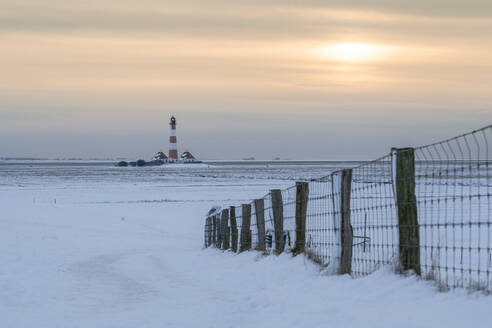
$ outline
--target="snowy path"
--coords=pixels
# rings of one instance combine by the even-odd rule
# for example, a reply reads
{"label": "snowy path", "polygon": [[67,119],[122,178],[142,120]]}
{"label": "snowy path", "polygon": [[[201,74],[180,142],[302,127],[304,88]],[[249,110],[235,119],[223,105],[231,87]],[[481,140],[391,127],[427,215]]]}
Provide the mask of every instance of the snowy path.
{"label": "snowy path", "polygon": [[[228,199],[240,200],[263,194],[266,188],[265,183],[234,180],[220,186],[214,186],[210,180],[185,184],[175,188],[167,188],[164,182],[139,184],[133,181],[99,185],[82,181],[71,185],[57,180],[52,182],[19,187],[5,183],[0,188],[0,327],[25,327],[47,328],[60,327],[252,327],[379,327],[489,327],[492,298],[459,290],[447,293],[438,293],[432,284],[398,276],[384,269],[367,278],[355,280],[346,277],[322,276],[316,267],[302,257],[279,256],[261,257],[255,252],[237,255],[211,249],[203,250],[203,215],[210,206]],[[269,181],[267,186],[288,184],[288,181]]]}

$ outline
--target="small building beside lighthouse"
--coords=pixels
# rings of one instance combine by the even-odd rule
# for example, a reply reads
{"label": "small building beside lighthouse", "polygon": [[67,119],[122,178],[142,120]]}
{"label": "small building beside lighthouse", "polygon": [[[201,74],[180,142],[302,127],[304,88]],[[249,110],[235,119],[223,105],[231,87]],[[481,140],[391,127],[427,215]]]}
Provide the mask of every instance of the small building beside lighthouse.
{"label": "small building beside lighthouse", "polygon": [[165,152],[160,151],[158,152],[154,155],[153,160],[167,161],[168,157],[163,153]]}

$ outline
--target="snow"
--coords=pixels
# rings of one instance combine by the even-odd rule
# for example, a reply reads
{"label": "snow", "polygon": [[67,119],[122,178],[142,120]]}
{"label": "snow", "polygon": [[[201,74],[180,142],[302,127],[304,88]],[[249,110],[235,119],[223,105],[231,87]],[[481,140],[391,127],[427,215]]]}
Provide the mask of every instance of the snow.
{"label": "snow", "polygon": [[482,327],[489,327],[492,297],[459,289],[444,293],[439,292],[433,283],[394,274],[390,268],[384,268],[365,278],[352,279],[347,276],[328,275],[302,256],[262,256],[255,251],[238,255],[213,249],[203,249],[203,216],[212,206],[237,204],[265,194],[270,188],[284,188],[293,184],[292,179],[331,170],[330,166],[307,167],[299,166],[284,169],[266,168],[235,165],[166,171],[149,168],[122,168],[76,165],[33,165],[0,165],[0,315],[2,327],[105,327],[339,327]]}
{"label": "snow", "polygon": [[215,166],[203,163],[169,163],[161,166],[157,166],[156,168],[161,168],[177,170],[186,169],[197,169],[210,168]]}

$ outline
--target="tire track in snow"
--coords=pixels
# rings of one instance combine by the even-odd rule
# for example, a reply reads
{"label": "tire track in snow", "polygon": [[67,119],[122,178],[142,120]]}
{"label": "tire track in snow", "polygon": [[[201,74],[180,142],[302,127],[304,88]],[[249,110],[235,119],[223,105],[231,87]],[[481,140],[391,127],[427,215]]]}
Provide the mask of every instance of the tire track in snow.
{"label": "tire track in snow", "polygon": [[158,296],[159,292],[156,288],[139,277],[134,277],[131,273],[126,272],[125,261],[131,260],[136,257],[141,258],[145,251],[129,251],[120,253],[99,255],[89,259],[72,264],[67,271],[76,277],[79,282],[75,294],[81,298],[85,298],[87,305],[90,305],[91,310],[99,308],[105,310],[118,307],[122,305],[145,302],[152,298]]}

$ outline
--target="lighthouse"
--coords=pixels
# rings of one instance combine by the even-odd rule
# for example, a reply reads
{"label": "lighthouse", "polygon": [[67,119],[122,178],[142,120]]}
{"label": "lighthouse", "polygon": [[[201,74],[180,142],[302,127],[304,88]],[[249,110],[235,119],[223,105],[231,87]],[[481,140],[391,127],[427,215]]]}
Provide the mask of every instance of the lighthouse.
{"label": "lighthouse", "polygon": [[171,129],[170,138],[169,159],[169,160],[173,161],[177,161],[178,159],[177,143],[176,132],[176,119],[173,115],[170,120],[170,124]]}

